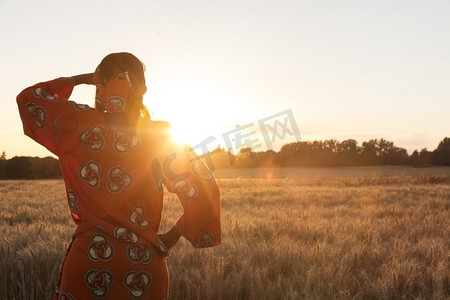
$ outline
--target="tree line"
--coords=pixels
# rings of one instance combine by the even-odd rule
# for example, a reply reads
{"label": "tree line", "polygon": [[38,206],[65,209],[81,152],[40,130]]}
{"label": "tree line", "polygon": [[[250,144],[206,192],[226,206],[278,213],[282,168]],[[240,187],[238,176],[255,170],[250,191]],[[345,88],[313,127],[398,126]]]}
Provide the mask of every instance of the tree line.
{"label": "tree line", "polygon": [[450,166],[450,138],[446,137],[439,144],[435,150],[429,151],[425,148],[420,151],[416,150],[409,156],[406,149],[395,146],[394,143],[385,139],[373,139],[366,141],[359,145],[357,141],[353,139],[348,139],[341,142],[333,139],[321,141],[302,141],[286,144],[277,152],[271,150],[258,152],[254,152],[251,148],[243,148],[235,155],[229,150],[224,149],[219,146],[212,151],[201,156],[211,168],[246,168],[269,167],[332,167],[365,166],[400,165],[418,167],[441,166]]}
{"label": "tree line", "polygon": [[[450,166],[450,138],[446,137],[439,144],[435,150],[429,151],[425,148],[420,151],[415,150],[410,156],[406,149],[395,146],[393,142],[383,139],[372,139],[359,145],[355,139],[348,139],[341,142],[333,139],[321,141],[302,141],[286,144],[278,152],[270,150],[255,152],[250,148],[242,148],[237,154],[233,154],[231,149],[226,150],[219,146],[213,150],[201,156],[211,169],[239,168],[276,167],[332,167],[365,166],[400,165],[418,167],[441,166]],[[4,151],[0,158],[0,179],[49,179],[62,178],[58,160],[52,157],[44,157],[46,158],[17,156],[7,160]]]}
{"label": "tree line", "polygon": [[52,157],[47,157],[43,158],[37,157],[32,157],[16,156],[10,159],[6,159],[4,151],[0,159],[0,179],[54,179],[62,177],[59,164],[59,160]]}

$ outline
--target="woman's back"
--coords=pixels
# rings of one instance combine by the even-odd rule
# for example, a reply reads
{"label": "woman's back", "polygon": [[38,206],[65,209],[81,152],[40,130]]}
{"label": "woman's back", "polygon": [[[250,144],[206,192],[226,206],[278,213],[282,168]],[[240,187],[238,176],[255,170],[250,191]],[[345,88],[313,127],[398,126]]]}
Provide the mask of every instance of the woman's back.
{"label": "woman's back", "polygon": [[[160,179],[159,185],[151,166],[153,161],[158,160],[158,155],[163,156],[162,149],[171,147],[167,123],[147,120],[140,126],[140,130],[133,135],[130,131],[114,129],[106,124],[105,117],[94,109],[87,109],[79,112],[79,116],[83,121],[61,130],[59,154],[61,169],[65,181],[69,204],[74,221],[80,226],[80,230],[85,226],[100,225],[106,228],[120,226],[135,231],[146,239],[153,243],[157,243],[156,234],[159,229],[161,214],[163,193]],[[137,215],[142,219],[141,223],[145,222],[145,226],[129,219]],[[111,233],[115,228],[110,228]]]}
{"label": "woman's back", "polygon": [[[181,234],[196,247],[208,247],[220,244],[220,196],[218,187],[213,175],[200,159],[189,148],[177,146],[170,138],[168,123],[154,121],[134,114],[131,123],[125,114],[114,114],[73,102],[68,99],[76,82],[70,78],[61,78],[37,84],[22,91],[17,98],[25,133],[59,157],[66,188],[68,202],[73,220],[78,225],[72,242],[67,252],[61,271],[60,291],[55,297],[83,299],[87,297],[123,299],[128,296],[135,299],[165,299],[168,295],[168,277],[165,256]],[[170,191],[176,193],[185,212],[170,232],[164,235],[158,235],[163,204],[163,184]],[[111,103],[121,105],[125,103],[119,96],[109,95],[103,103],[107,109]],[[137,107],[143,106],[141,97]],[[118,86],[125,84],[119,79]],[[121,118],[126,122],[115,122]]]}

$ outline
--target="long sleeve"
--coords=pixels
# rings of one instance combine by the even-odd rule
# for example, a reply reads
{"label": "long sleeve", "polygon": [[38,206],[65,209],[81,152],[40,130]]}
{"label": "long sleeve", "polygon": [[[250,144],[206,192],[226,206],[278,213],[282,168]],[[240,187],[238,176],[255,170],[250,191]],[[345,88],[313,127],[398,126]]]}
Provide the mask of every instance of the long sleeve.
{"label": "long sleeve", "polygon": [[63,78],[59,78],[50,81],[39,83],[24,90],[17,96],[17,102],[20,114],[23,124],[24,133],[53,153],[58,154],[57,146],[58,136],[62,128],[68,129],[68,125],[80,112],[89,110],[88,105],[77,104],[68,100],[74,87],[74,83],[70,80]]}
{"label": "long sleeve", "polygon": [[205,164],[189,146],[180,146],[173,142],[169,142],[169,146],[166,146],[165,156],[160,156],[159,161],[162,164],[156,168],[162,170],[163,177],[162,179],[169,192],[177,194],[179,200],[185,211],[178,221],[180,232],[193,246],[199,248],[216,246],[221,244],[220,199],[220,191],[216,181],[212,173]]}

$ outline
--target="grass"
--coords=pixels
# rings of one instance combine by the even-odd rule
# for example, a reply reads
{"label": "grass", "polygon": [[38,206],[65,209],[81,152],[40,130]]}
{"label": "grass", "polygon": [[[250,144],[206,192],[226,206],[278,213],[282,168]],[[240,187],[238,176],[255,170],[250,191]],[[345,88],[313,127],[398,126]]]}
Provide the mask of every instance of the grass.
{"label": "grass", "polygon": [[[168,258],[171,283],[171,299],[412,299],[447,299],[450,295],[450,175],[410,175],[404,174],[399,176],[320,176],[296,178],[219,178],[222,196],[222,219],[223,243],[220,247],[197,250],[183,240],[174,247]],[[62,181],[0,181],[0,299],[51,299],[60,264],[75,227],[70,219]],[[162,231],[169,228],[182,212],[175,195],[166,194]]]}

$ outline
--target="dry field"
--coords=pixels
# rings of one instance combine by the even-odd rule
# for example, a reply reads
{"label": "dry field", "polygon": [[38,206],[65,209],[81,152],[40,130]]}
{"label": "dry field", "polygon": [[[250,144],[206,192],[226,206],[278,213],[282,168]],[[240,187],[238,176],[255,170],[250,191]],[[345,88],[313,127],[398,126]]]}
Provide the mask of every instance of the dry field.
{"label": "dry field", "polygon": [[[174,247],[168,259],[171,276],[171,299],[428,299],[448,299],[450,295],[450,174],[403,175],[391,176],[339,176],[265,179],[251,178],[221,178],[223,243],[220,247],[197,250],[183,240]],[[74,228],[68,210],[62,181],[2,181],[0,187],[0,299],[51,299],[59,267]],[[175,195],[167,194],[162,230],[167,229],[182,212]]]}

